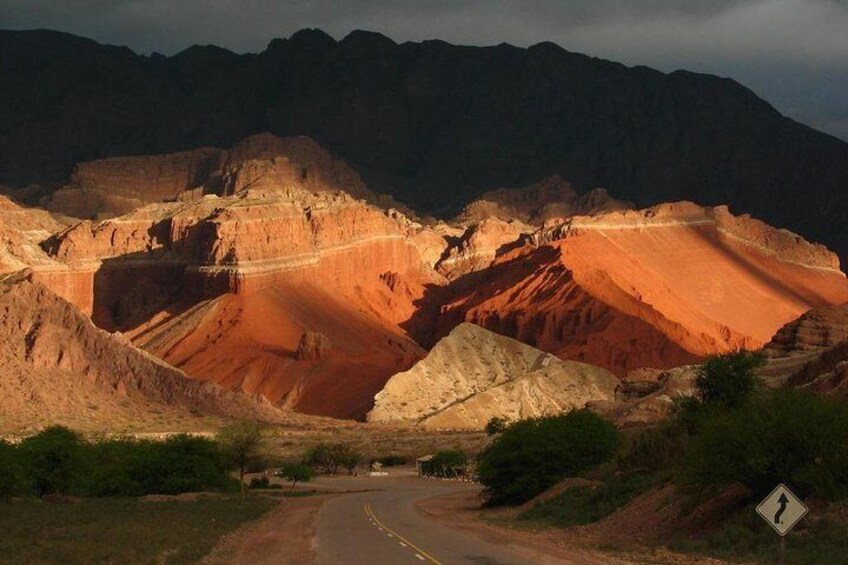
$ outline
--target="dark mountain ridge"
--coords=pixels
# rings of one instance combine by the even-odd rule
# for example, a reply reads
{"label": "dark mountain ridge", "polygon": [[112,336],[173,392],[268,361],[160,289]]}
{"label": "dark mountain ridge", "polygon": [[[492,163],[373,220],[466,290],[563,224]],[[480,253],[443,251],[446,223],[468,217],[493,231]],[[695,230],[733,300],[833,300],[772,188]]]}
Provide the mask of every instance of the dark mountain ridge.
{"label": "dark mountain ridge", "polygon": [[261,54],[238,54],[213,46],[194,46],[171,57],[138,55],[127,49],[51,31],[0,31],[0,182],[18,187],[34,182],[50,185],[64,182],[77,162],[108,156],[159,153],[208,146],[226,147],[251,134],[267,131],[280,135],[308,135],[351,164],[376,191],[387,192],[425,212],[450,213],[486,189],[527,185],[549,174],[560,174],[583,190],[601,186],[641,206],[684,198],[708,205],[725,204],[830,246],[846,257],[848,247],[848,144],[781,116],[773,107],[733,80],[683,71],[666,74],[646,67],[630,67],[567,51],[549,42],[523,49],[504,44],[491,47],[456,46],[440,41],[398,44],[381,34],[357,31],[338,41],[318,30],[302,30],[288,39],[274,39]]}

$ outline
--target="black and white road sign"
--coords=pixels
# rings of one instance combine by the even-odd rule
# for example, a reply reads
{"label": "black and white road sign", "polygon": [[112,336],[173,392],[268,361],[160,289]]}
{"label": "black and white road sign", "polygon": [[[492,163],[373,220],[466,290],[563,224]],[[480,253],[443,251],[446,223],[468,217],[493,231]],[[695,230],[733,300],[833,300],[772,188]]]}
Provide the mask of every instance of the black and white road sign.
{"label": "black and white road sign", "polygon": [[785,485],[781,484],[756,507],[758,514],[772,526],[780,536],[784,536],[807,514],[808,509],[801,500],[796,497]]}

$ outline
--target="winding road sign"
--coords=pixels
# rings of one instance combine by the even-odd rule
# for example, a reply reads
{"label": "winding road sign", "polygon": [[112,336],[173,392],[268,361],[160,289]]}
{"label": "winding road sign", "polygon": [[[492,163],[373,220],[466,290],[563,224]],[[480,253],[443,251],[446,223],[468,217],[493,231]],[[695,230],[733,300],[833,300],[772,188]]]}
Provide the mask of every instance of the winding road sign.
{"label": "winding road sign", "polygon": [[784,485],[780,484],[756,508],[758,514],[775,529],[780,536],[785,536],[808,512],[808,507]]}

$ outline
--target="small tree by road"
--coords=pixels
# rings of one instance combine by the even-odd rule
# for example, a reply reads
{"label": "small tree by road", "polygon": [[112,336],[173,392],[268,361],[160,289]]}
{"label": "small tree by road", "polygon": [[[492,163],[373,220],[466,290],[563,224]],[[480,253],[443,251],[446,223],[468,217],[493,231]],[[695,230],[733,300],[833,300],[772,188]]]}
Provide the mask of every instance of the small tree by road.
{"label": "small tree by road", "polygon": [[245,494],[245,488],[244,477],[247,466],[258,454],[261,438],[261,430],[255,422],[240,422],[221,429],[218,434],[217,439],[224,453],[238,469],[242,498]]}
{"label": "small tree by road", "polygon": [[313,477],[313,468],[307,464],[299,463],[291,463],[284,466],[280,471],[279,475],[291,481],[292,483],[290,492],[293,492],[297,482],[308,482]]}
{"label": "small tree by road", "polygon": [[318,444],[306,452],[304,456],[304,462],[326,474],[336,475],[340,467],[344,468],[351,474],[361,460],[361,455],[353,446],[345,444]]}

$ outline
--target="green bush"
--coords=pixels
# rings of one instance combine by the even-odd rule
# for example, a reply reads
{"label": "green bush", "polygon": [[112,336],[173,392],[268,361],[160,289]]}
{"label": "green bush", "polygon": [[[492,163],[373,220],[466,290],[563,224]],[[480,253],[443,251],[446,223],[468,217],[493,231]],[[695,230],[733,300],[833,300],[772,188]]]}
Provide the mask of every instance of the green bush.
{"label": "green bush", "polygon": [[70,494],[77,481],[83,474],[83,466],[86,461],[82,456],[83,442],[79,435],[67,428],[55,425],[22,441],[16,451],[21,455],[20,460],[32,491],[38,496],[55,493],[62,494]]}
{"label": "green bush", "polygon": [[780,483],[786,483],[801,496],[813,495],[825,499],[836,500],[848,497],[848,402],[824,399],[805,392],[787,389],[775,391],[755,398],[746,407],[705,413],[700,423],[699,433],[691,438],[684,460],[684,483],[699,491],[739,483],[746,485],[756,497],[765,495]]}
{"label": "green bush", "polygon": [[278,474],[281,476],[286,478],[292,482],[291,490],[293,491],[297,482],[306,482],[310,481],[313,475],[313,469],[311,466],[301,463],[289,463],[291,464],[284,465]]}
{"label": "green bush", "polygon": [[230,478],[228,461],[223,457],[216,443],[208,439],[179,434],[161,442],[130,439],[116,439],[89,443],[68,428],[54,427],[27,438],[17,448],[0,442],[0,497],[31,494],[38,496],[54,493],[87,496],[137,496],[149,494],[176,494],[195,491],[232,491],[236,485],[235,479]]}
{"label": "green bush", "polygon": [[480,455],[478,468],[480,481],[486,486],[486,494],[489,504],[517,504],[525,501],[549,488],[563,478],[575,475],[588,468],[611,460],[615,454],[620,442],[619,433],[612,424],[591,411],[585,409],[572,411],[564,415],[520,421],[511,425]]}
{"label": "green bush", "polygon": [[744,405],[751,397],[760,382],[753,371],[764,363],[764,359],[760,356],[749,352],[741,351],[723,355],[711,357],[700,366],[696,382],[702,401],[706,404],[713,404],[732,408]]}
{"label": "green bush", "polygon": [[628,438],[622,447],[617,457],[617,466],[620,471],[627,472],[638,472],[657,473],[668,475],[678,467],[680,459],[686,448],[688,436],[684,427],[678,424],[674,419],[663,423],[656,427],[643,430]]}
{"label": "green bush", "polygon": [[519,515],[519,519],[540,521],[556,527],[567,527],[572,525],[593,523],[607,516],[628,503],[634,498],[657,483],[651,476],[639,473],[613,477],[600,486],[576,486],[568,489],[561,494],[547,501],[540,503]]}
{"label": "green bush", "polygon": [[437,452],[430,461],[422,462],[422,474],[429,476],[433,476],[445,478],[455,478],[464,475],[468,460],[464,452],[457,450],[447,450]]}
{"label": "green bush", "polygon": [[504,431],[508,427],[509,423],[506,418],[497,417],[493,417],[486,423],[485,430],[488,435],[495,435]]}
{"label": "green bush", "polygon": [[409,458],[405,456],[401,455],[389,455],[387,456],[380,457],[377,461],[384,466],[387,467],[399,466],[407,464],[409,462]]}
{"label": "green bush", "polygon": [[4,441],[0,440],[0,500],[7,499],[21,493],[24,487],[24,473],[16,447]]}
{"label": "green bush", "polygon": [[252,477],[249,483],[248,488],[253,489],[268,489],[270,486],[270,481],[268,477],[264,476],[260,477]]}
{"label": "green bush", "polygon": [[323,443],[315,446],[306,452],[303,459],[304,463],[322,471],[323,473],[335,475],[341,467],[352,473],[361,460],[361,455],[352,446],[345,444],[327,444]]}

